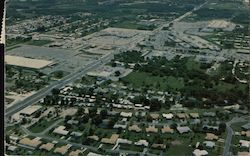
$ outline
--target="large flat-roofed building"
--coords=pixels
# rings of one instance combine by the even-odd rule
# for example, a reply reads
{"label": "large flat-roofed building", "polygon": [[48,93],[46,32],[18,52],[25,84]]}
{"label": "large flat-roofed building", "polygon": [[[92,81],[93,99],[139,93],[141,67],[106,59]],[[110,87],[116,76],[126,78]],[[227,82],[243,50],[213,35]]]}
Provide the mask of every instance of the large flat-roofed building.
{"label": "large flat-roofed building", "polygon": [[21,67],[37,69],[41,69],[54,64],[52,61],[43,60],[39,59],[35,59],[18,56],[6,55],[5,56],[5,61],[7,65],[19,66]]}
{"label": "large flat-roofed building", "polygon": [[19,112],[20,114],[21,115],[26,116],[30,116],[34,115],[34,114],[42,109],[42,106],[36,105],[32,105],[34,106],[30,106],[25,108]]}

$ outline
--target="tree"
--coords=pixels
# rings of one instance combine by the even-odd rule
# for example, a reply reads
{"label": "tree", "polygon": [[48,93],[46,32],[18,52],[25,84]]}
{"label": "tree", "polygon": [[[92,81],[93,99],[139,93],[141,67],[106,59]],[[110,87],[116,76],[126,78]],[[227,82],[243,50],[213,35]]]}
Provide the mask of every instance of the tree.
{"label": "tree", "polygon": [[224,123],[220,123],[219,126],[219,132],[223,133],[224,131],[225,133],[226,128],[226,124]]}
{"label": "tree", "polygon": [[52,95],[58,95],[60,92],[61,91],[57,88],[53,88],[51,92],[52,92]]}
{"label": "tree", "polygon": [[121,75],[120,71],[116,71],[115,74],[116,78],[117,77]]}
{"label": "tree", "polygon": [[107,110],[101,110],[100,115],[102,118],[106,118],[107,114]]}

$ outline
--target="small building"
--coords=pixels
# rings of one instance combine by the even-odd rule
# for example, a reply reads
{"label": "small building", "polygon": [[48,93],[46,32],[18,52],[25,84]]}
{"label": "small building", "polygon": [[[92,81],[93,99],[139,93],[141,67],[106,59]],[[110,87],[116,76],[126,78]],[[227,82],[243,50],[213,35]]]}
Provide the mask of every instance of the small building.
{"label": "small building", "polygon": [[42,110],[43,107],[38,105],[34,105],[27,107],[22,110],[18,113],[20,113],[20,115],[27,116],[31,116],[35,114],[37,112],[41,110]]}
{"label": "small building", "polygon": [[203,129],[205,130],[218,131],[219,129],[219,127],[217,126],[203,125]]}
{"label": "small building", "polygon": [[216,135],[212,133],[206,133],[206,135],[205,139],[208,140],[212,141],[213,140],[218,140],[219,137]]}
{"label": "small building", "polygon": [[129,126],[128,130],[131,131],[137,132],[141,132],[143,130],[137,125],[131,125],[133,126]]}
{"label": "small building", "polygon": [[36,148],[43,142],[39,140],[41,139],[40,138],[28,139],[30,138],[24,138],[20,140],[19,143],[19,144],[34,148]]}
{"label": "small building", "polygon": [[171,113],[167,113],[169,114],[162,114],[163,117],[169,120],[173,118],[175,116]]}
{"label": "small building", "polygon": [[199,118],[199,114],[197,113],[189,113],[190,117],[194,119],[195,119]]}
{"label": "small building", "polygon": [[241,147],[249,148],[250,146],[250,141],[244,140],[240,140],[239,142]]}
{"label": "small building", "polygon": [[82,151],[80,150],[74,150],[76,151],[71,151],[69,154],[69,156],[79,156],[80,153],[81,155]]}
{"label": "small building", "polygon": [[89,139],[91,139],[97,141],[99,140],[99,137],[95,135],[91,136],[86,137]]}
{"label": "small building", "polygon": [[69,131],[65,130],[66,127],[64,126],[60,126],[56,128],[55,128],[53,132],[53,133],[65,136],[68,135]]}
{"label": "small building", "polygon": [[12,152],[16,151],[18,147],[10,145],[10,146],[7,147],[8,152],[9,151],[13,151]]}
{"label": "small building", "polygon": [[196,156],[204,156],[208,155],[208,152],[205,150],[196,149],[193,151],[193,155]]}
{"label": "small building", "polygon": [[214,148],[215,147],[215,143],[211,141],[204,141],[203,143],[206,147],[210,148]]}
{"label": "small building", "polygon": [[120,116],[128,118],[126,117],[132,117],[132,112],[122,112],[121,111]]}
{"label": "small building", "polygon": [[204,112],[203,115],[205,117],[215,117],[217,115],[213,112]]}
{"label": "small building", "polygon": [[47,143],[42,145],[38,148],[42,150],[51,151],[53,149],[55,144],[51,143]]}
{"label": "small building", "polygon": [[151,147],[153,148],[160,149],[166,149],[166,145],[162,144],[158,144],[154,143],[154,145],[153,143]]}
{"label": "small building", "polygon": [[158,131],[158,129],[154,126],[149,126],[146,128],[146,132],[149,133],[157,133]]}
{"label": "small building", "polygon": [[73,145],[68,144],[63,146],[62,146],[55,149],[54,152],[54,153],[58,153],[62,155],[65,155],[71,147]]}
{"label": "small building", "polygon": [[84,133],[78,132],[73,132],[69,135],[77,137],[81,137],[83,134]]}
{"label": "small building", "polygon": [[181,134],[191,132],[191,130],[188,126],[184,126],[182,127],[178,126],[177,129],[177,131]]}
{"label": "small building", "polygon": [[96,153],[90,152],[86,155],[89,156],[104,156]]}
{"label": "small building", "polygon": [[73,125],[73,124],[77,125],[79,122],[80,121],[74,120],[69,120],[68,119],[67,124]]}
{"label": "small building", "polygon": [[131,141],[127,139],[118,138],[116,142],[118,144],[132,144],[132,141]]}
{"label": "small building", "polygon": [[168,126],[165,126],[161,129],[162,133],[173,133],[175,131]]}
{"label": "small building", "polygon": [[246,131],[241,131],[241,135],[243,136],[250,137],[250,130]]}
{"label": "small building", "polygon": [[134,143],[135,145],[148,147],[149,143],[148,144],[147,140],[140,140]]}
{"label": "small building", "polygon": [[117,134],[111,134],[113,135],[109,138],[102,138],[101,141],[102,143],[111,144],[115,144],[117,140],[119,137],[119,135]]}
{"label": "small building", "polygon": [[188,114],[184,113],[179,113],[175,115],[180,119],[184,119],[189,118]]}
{"label": "small building", "polygon": [[151,112],[150,117],[155,120],[159,119],[159,114],[153,113],[152,114]]}

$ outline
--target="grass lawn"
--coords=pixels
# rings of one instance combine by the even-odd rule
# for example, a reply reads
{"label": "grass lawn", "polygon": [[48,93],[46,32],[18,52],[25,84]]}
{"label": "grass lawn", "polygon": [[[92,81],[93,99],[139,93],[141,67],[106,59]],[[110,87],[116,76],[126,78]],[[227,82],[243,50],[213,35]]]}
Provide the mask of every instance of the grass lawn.
{"label": "grass lawn", "polygon": [[59,119],[54,119],[56,120],[42,120],[41,122],[33,124],[29,129],[31,132],[35,133],[39,133],[43,131],[51,125],[56,121]]}
{"label": "grass lawn", "polygon": [[192,155],[193,150],[192,147],[189,147],[188,144],[180,144],[182,145],[178,145],[170,146],[170,148],[166,150],[166,155],[173,156],[178,156],[176,155],[181,156],[185,156]]}
{"label": "grass lawn", "polygon": [[127,82],[133,86],[133,87],[138,88],[148,85],[151,88],[161,90],[165,90],[170,88],[175,89],[180,89],[184,87],[184,82],[182,78],[176,78],[172,76],[164,77],[156,76],[152,76],[151,74],[143,72],[132,72],[127,76],[122,79],[125,82]]}
{"label": "grass lawn", "polygon": [[46,40],[31,40],[25,43],[25,44],[37,46],[42,46],[53,42],[54,41]]}
{"label": "grass lawn", "polygon": [[190,70],[201,70],[200,67],[200,63],[196,61],[194,61],[194,58],[189,58],[185,65],[186,65],[187,69]]}
{"label": "grass lawn", "polygon": [[243,126],[243,125],[248,123],[248,121],[244,121],[246,122],[241,122],[232,124],[231,126],[233,130],[237,132],[241,132],[242,130],[241,126]]}
{"label": "grass lawn", "polygon": [[21,47],[20,45],[12,45],[14,46],[10,46],[6,47],[6,51],[9,51],[13,49]]}
{"label": "grass lawn", "polygon": [[[225,92],[229,91],[229,90],[234,88],[236,85],[237,84],[232,84],[224,82],[220,82],[215,88],[220,92]],[[239,82],[238,86],[241,91],[245,92],[245,90],[247,86],[246,84],[240,84]]]}

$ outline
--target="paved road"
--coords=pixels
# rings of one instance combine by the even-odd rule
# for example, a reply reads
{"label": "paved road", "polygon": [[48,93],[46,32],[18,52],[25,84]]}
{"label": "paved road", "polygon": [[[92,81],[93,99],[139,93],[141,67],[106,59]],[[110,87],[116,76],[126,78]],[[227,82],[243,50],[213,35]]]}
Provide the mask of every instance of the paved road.
{"label": "paved road", "polygon": [[[47,140],[52,142],[53,141],[57,141],[58,143],[69,144],[70,144],[76,147],[82,148],[86,148],[91,150],[95,152],[99,151],[100,150],[96,147],[85,145],[81,145],[83,144],[76,143],[66,140],[56,138],[48,136],[42,135],[44,134],[33,133],[29,131],[29,130],[22,126],[21,127],[21,128],[26,134],[30,136],[39,137]],[[143,155],[143,153],[142,152],[138,152],[125,150],[120,150],[120,149],[118,150],[104,149],[105,151],[113,154],[117,154],[117,155],[121,153],[124,153],[132,155]],[[155,156],[157,155],[151,154],[146,154],[149,156]]]}
{"label": "paved road", "polygon": [[238,118],[240,117],[234,117],[232,120],[226,123],[227,127],[227,136],[225,142],[223,154],[223,156],[232,156],[232,152],[231,154],[230,149],[232,137],[234,135],[234,131],[233,130],[230,126],[232,125],[230,124],[241,122],[247,121],[246,118],[242,117]]}
{"label": "paved road", "polygon": [[26,107],[38,101],[42,98],[49,94],[53,88],[60,88],[73,81],[79,78],[85,74],[89,71],[94,69],[98,67],[107,63],[113,59],[113,53],[110,53],[91,63],[87,65],[83,68],[73,73],[68,75],[61,80],[58,81],[38,91],[38,92],[27,98],[6,109],[6,113],[5,114],[7,118],[12,115],[16,113]]}

